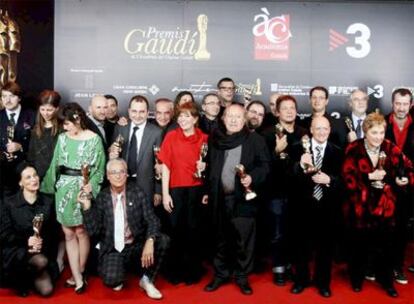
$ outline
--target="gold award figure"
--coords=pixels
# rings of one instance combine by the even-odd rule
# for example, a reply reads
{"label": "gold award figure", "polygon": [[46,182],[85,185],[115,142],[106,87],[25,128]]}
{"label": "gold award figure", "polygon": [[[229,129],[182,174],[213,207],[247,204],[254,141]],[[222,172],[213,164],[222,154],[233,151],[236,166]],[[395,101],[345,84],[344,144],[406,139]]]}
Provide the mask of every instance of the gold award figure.
{"label": "gold award figure", "polygon": [[[43,223],[44,218],[43,214],[36,214],[32,221],[33,227],[34,235],[36,238],[40,238],[41,230]],[[31,252],[37,253],[41,251],[38,250],[33,250],[33,248],[31,248]]]}
{"label": "gold award figure", "polygon": [[[247,186],[246,188],[245,186],[245,200],[248,201],[253,199],[257,197],[257,194],[249,187],[251,186]],[[240,179],[243,179],[248,174],[246,174],[244,165],[240,164],[237,164],[235,168],[236,172]]]}
{"label": "gold award figure", "polygon": [[[387,155],[386,154],[384,151],[381,151],[378,156],[378,160],[377,167],[378,170],[384,170],[384,167]],[[383,189],[385,185],[385,183],[381,180],[376,180],[371,183],[371,186],[377,189]]]}
{"label": "gold award figure", "polygon": [[[153,150],[155,158],[156,165],[160,165],[161,163],[158,158],[158,154],[160,153],[160,147],[155,145],[153,146]],[[156,169],[155,175],[155,179],[157,180],[161,180],[162,177],[162,173],[158,172],[157,171]]]}
{"label": "gold award figure", "polygon": [[261,86],[261,79],[259,78],[256,79],[255,90],[255,95],[259,95],[258,96],[262,95]]}
{"label": "gold award figure", "polygon": [[197,26],[199,34],[199,47],[195,54],[194,55],[195,60],[209,60],[211,55],[208,51],[207,48],[207,35],[208,19],[207,15],[201,14],[197,17]]}
{"label": "gold award figure", "polygon": [[[202,162],[206,156],[208,151],[208,147],[207,143],[203,143],[201,146],[200,150],[199,161]],[[203,171],[201,171],[197,169],[198,170],[194,173],[194,177],[197,178],[203,178]]]}
{"label": "gold award figure", "polygon": [[[283,126],[279,123],[278,122],[275,126],[275,136],[280,139],[285,135],[285,130]],[[282,151],[282,152],[279,153],[279,158],[281,159],[285,159],[289,156],[288,155],[287,153]]]}
{"label": "gold award figure", "polygon": [[[83,180],[83,186],[86,186],[89,182],[90,169],[88,164],[84,164],[81,168],[81,172]],[[89,200],[92,198],[92,194],[81,190],[80,198]]]}
{"label": "gold award figure", "polygon": [[[304,135],[301,139],[301,143],[304,151],[306,153],[312,154],[311,151],[311,141],[308,135]],[[318,170],[314,165],[308,164],[307,163],[303,165],[305,165],[304,172],[306,174],[313,174],[317,172]]]}

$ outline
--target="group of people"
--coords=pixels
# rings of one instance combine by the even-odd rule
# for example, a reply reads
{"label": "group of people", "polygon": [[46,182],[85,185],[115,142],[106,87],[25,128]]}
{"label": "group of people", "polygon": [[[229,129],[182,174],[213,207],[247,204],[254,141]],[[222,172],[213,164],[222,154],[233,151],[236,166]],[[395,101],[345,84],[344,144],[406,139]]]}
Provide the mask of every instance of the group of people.
{"label": "group of people", "polygon": [[[347,262],[351,288],[360,293],[365,279],[376,280],[392,298],[398,296],[394,281],[405,285],[404,263],[414,202],[414,129],[412,92],[404,88],[396,89],[392,95],[392,112],[385,117],[377,111],[368,114],[368,95],[361,90],[354,90],[349,97],[350,113],[337,120],[328,114],[329,93],[320,85],[310,90],[309,97],[312,113],[304,119],[298,119],[296,98],[289,95],[272,94],[269,101],[269,112],[264,102],[247,97],[241,102],[236,101],[234,80],[222,77],[217,86],[217,92],[204,95],[200,108],[189,91],[180,92],[174,101],[163,97],[155,101],[154,118],[149,118],[150,102],[145,96],[137,95],[129,100],[127,117],[119,116],[117,99],[111,95],[97,95],[92,98],[87,113],[79,104],[72,102],[62,104],[58,91],[46,90],[39,94],[37,114],[21,105],[22,95],[19,85],[13,82],[6,83],[1,90],[2,109],[0,113],[1,215],[0,229],[1,261],[0,283],[15,289],[23,297],[32,289],[44,296],[51,296],[57,278],[64,267],[66,254],[72,274],[64,284],[79,294],[86,292],[88,274],[96,270],[105,285],[116,291],[123,290],[128,271],[140,276],[139,285],[151,299],[162,299],[162,292],[155,287],[156,276],[161,272],[171,284],[197,284],[205,274],[204,261],[211,262],[215,274],[204,290],[211,293],[233,279],[245,296],[254,293],[247,277],[266,257],[271,256],[274,284],[282,286],[292,279],[291,293],[298,294],[313,283],[322,297],[331,297],[331,271],[334,258],[340,255]],[[309,268],[314,253],[314,272]]]}

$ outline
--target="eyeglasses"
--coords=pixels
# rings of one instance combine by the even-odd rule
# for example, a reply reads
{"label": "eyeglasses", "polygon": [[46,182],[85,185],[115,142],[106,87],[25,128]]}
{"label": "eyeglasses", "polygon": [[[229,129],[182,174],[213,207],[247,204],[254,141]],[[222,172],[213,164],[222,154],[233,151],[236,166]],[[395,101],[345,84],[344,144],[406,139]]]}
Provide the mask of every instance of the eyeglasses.
{"label": "eyeglasses", "polygon": [[114,170],[108,171],[108,174],[111,175],[123,175],[127,173],[127,171],[123,169],[121,170]]}
{"label": "eyeglasses", "polygon": [[234,87],[219,87],[220,90],[228,91],[232,91],[236,88]]}

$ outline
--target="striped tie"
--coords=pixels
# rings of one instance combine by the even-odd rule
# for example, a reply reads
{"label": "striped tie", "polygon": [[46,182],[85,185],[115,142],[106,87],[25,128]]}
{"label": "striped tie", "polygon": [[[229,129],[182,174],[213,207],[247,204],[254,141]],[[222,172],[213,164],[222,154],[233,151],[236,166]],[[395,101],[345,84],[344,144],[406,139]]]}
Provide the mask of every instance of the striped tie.
{"label": "striped tie", "polygon": [[[322,166],[322,147],[320,146],[316,146],[315,148],[317,152],[315,162],[315,167],[319,170]],[[313,193],[313,197],[318,201],[320,201],[323,195],[323,191],[322,186],[321,184],[316,184],[314,187]]]}

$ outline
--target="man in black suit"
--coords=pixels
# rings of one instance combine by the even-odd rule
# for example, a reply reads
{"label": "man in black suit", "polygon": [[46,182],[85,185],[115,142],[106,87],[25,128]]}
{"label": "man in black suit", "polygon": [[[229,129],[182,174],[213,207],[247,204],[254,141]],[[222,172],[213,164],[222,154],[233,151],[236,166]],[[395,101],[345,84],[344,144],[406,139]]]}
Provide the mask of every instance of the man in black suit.
{"label": "man in black suit", "polygon": [[368,101],[369,99],[365,91],[358,89],[352,91],[349,100],[349,105],[351,109],[351,112],[349,116],[346,116],[337,121],[336,127],[333,134],[331,138],[334,143],[344,150],[349,143],[364,137],[364,133],[362,129],[362,124],[365,119],[368,106]]}
{"label": "man in black suit", "polygon": [[[396,144],[411,161],[414,162],[414,122],[412,117],[409,112],[413,104],[413,96],[410,90],[406,88],[397,88],[392,94],[392,112],[386,116],[387,126],[385,138]],[[404,187],[398,190],[397,196],[398,204],[396,204],[396,232],[394,240],[393,264],[394,270],[394,278],[396,282],[403,285],[408,284],[408,280],[403,270],[406,249],[409,236],[408,225],[410,217],[413,217],[413,203],[414,189],[408,187]]]}
{"label": "man in black suit", "polygon": [[[145,193],[150,201],[153,201],[155,206],[161,205],[161,187],[160,182],[155,180],[155,156],[153,150],[154,146],[160,146],[162,133],[161,129],[153,124],[147,122],[149,111],[149,104],[147,98],[140,95],[131,98],[128,109],[129,121],[126,126],[117,125],[114,131],[113,143],[110,148],[110,158],[121,157],[127,161],[129,172],[129,180],[135,182]],[[123,143],[121,148],[115,140],[120,135],[123,139]]]}
{"label": "man in black suit", "polygon": [[84,218],[84,223],[89,234],[98,238],[100,243],[99,258],[99,270],[105,284],[117,291],[122,289],[128,269],[137,269],[142,270],[143,274],[139,283],[140,287],[145,290],[148,296],[153,299],[161,299],[162,295],[153,283],[158,272],[169,242],[168,237],[160,233],[160,227],[159,220],[155,215],[151,204],[142,190],[134,184],[127,184],[127,163],[121,159],[113,159],[107,163],[107,177],[111,186],[100,192],[95,201],[91,203],[89,199],[80,195],[78,199],[81,204]]}
{"label": "man in black suit", "polygon": [[291,215],[293,232],[292,239],[295,254],[294,258],[295,274],[294,284],[291,290],[292,294],[300,294],[310,282],[309,265],[313,248],[316,252],[315,269],[313,281],[323,297],[331,297],[330,287],[333,244],[335,236],[333,230],[335,218],[333,214],[337,209],[334,203],[338,201],[336,191],[340,184],[340,173],[342,153],[338,147],[327,141],[331,130],[329,122],[325,117],[319,116],[312,120],[310,131],[312,135],[308,152],[304,152],[302,145],[298,144],[292,149],[293,169],[293,179],[296,188],[301,190],[295,192],[291,200]]}
{"label": "man in black suit", "polygon": [[95,95],[91,100],[88,110],[88,118],[86,122],[88,129],[94,132],[101,137],[105,150],[106,151],[108,147],[108,140],[112,139],[109,138],[106,130],[107,128],[106,121],[106,117],[108,109],[108,100],[102,95]]}
{"label": "man in black suit", "polygon": [[5,196],[12,195],[18,188],[18,178],[15,172],[16,165],[24,160],[29,146],[31,130],[35,122],[35,116],[34,112],[28,109],[24,109],[21,105],[21,90],[18,84],[13,82],[8,82],[3,87],[1,91],[1,97],[4,109],[0,111],[0,153],[1,175],[0,181],[2,189],[1,193]]}
{"label": "man in black suit", "polygon": [[[211,205],[217,246],[214,261],[214,278],[203,290],[208,291],[214,291],[229,280],[232,275],[243,294],[248,295],[253,293],[248,281],[248,274],[252,269],[254,258],[254,249],[256,225],[255,217],[257,209],[257,200],[246,200],[245,193],[245,187],[256,189],[264,182],[269,171],[269,156],[264,139],[255,132],[250,132],[245,125],[246,121],[245,117],[246,111],[241,104],[231,104],[225,110],[223,116],[225,131],[218,129],[209,140],[209,154],[208,159],[209,169],[207,182],[209,189],[208,196],[203,197],[205,203],[207,199]],[[245,175],[237,176],[235,167],[241,163],[245,169]]]}

